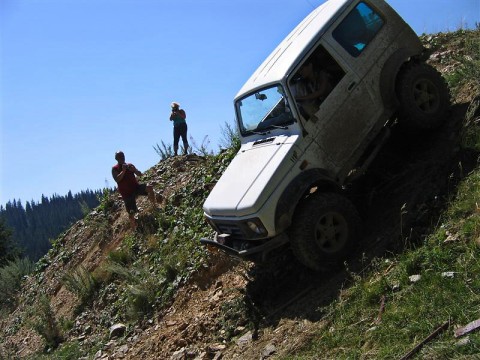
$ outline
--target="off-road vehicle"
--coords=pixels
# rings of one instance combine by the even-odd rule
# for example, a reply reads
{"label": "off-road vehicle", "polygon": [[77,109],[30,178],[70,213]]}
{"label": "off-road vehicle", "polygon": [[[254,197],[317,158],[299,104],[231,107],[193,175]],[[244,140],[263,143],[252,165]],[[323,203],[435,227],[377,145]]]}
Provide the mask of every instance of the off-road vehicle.
{"label": "off-road vehicle", "polygon": [[204,214],[216,233],[214,239],[200,239],[201,243],[219,248],[231,255],[250,260],[261,260],[273,248],[289,243],[298,260],[312,269],[321,269],[344,259],[352,246],[359,242],[360,217],[356,209],[341,189],[365,171],[388,137],[393,124],[412,130],[423,131],[439,127],[447,117],[450,98],[445,82],[439,73],[424,62],[424,48],[415,33],[384,0],[329,0],[310,13],[280,44],[254,73],[237,94],[234,103],[241,141],[241,148],[204,202]]}

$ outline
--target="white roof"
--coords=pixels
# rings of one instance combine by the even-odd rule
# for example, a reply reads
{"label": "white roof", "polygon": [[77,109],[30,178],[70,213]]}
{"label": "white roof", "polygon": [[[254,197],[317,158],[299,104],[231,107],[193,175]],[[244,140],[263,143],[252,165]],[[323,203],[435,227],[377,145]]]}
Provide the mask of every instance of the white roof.
{"label": "white roof", "polygon": [[355,0],[329,0],[322,4],[308,15],[277,47],[254,73],[239,91],[235,98],[236,99],[257,88],[279,81],[286,75],[295,64],[300,55],[303,55],[310,48],[310,44],[320,36],[336,18],[337,11]]}

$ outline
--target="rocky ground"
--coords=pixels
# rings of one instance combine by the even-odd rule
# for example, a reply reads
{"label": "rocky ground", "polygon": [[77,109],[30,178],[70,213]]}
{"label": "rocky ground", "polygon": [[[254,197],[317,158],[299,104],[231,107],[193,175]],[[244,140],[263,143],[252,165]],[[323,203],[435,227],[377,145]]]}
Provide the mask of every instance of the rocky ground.
{"label": "rocky ground", "polygon": [[[108,237],[93,219],[104,216],[99,212],[92,215],[91,220],[77,222],[62,238],[62,251],[43,261],[44,270],[27,279],[22,291],[18,307],[7,317],[0,321],[0,357],[24,358],[43,349],[43,343],[38,334],[25,325],[28,311],[39,292],[44,291],[50,298],[56,319],[73,317],[75,324],[66,335],[66,341],[77,341],[86,348],[98,346],[93,359],[265,359],[293,353],[312,336],[316,330],[328,324],[325,306],[340,296],[343,288],[347,286],[352,272],[360,273],[373,258],[401,252],[405,243],[419,241],[432,225],[444,204],[445,194],[455,186],[456,180],[476,166],[478,154],[467,153],[459,148],[460,133],[467,109],[472,99],[472,90],[467,87],[459,92],[455,99],[449,122],[437,132],[418,138],[395,132],[365,176],[348,190],[360,211],[365,224],[363,240],[346,268],[320,274],[305,269],[293,258],[288,249],[279,250],[271,260],[262,266],[238,262],[219,253],[212,253],[208,266],[178,290],[170,307],[135,325],[122,326],[110,333],[112,324],[102,318],[102,306],[107,306],[109,293],[103,293],[106,298],[85,309],[79,315],[73,314],[78,298],[63,286],[60,275],[81,265],[90,271],[95,271],[105,260],[109,252],[119,246],[130,230],[121,200],[117,197],[109,215]],[[156,165],[151,171],[153,183],[157,174],[173,171],[179,188],[188,182],[191,169],[202,164],[201,157],[189,156],[168,159]],[[423,40],[433,50],[429,61],[444,73],[452,72],[458,64],[454,59],[461,47],[442,48],[440,34]],[[224,321],[228,305],[232,308],[244,306],[245,318],[237,318],[232,327],[220,326],[219,321]],[[141,213],[148,215],[150,210],[146,201],[140,200]],[[169,195],[165,191],[157,197],[160,202]],[[109,339],[99,345],[99,338]]]}

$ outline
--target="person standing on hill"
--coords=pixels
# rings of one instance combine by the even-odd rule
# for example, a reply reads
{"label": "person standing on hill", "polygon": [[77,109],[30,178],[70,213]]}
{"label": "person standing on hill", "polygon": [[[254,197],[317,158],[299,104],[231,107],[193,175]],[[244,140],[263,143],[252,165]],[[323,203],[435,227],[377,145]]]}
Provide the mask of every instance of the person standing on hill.
{"label": "person standing on hill", "polygon": [[136,176],[141,176],[142,174],[133,164],[125,162],[125,154],[121,151],[117,151],[115,154],[115,159],[117,160],[117,164],[112,167],[112,175],[118,186],[118,190],[122,197],[127,211],[129,215],[130,223],[133,230],[136,230],[136,223],[134,215],[139,211],[136,204],[136,197],[139,195],[148,196],[151,203],[155,205],[155,196],[153,191],[153,187],[137,181]]}
{"label": "person standing on hill", "polygon": [[173,121],[174,130],[173,134],[174,138],[173,148],[174,146],[174,155],[178,155],[178,144],[181,136],[183,142],[184,148],[183,152],[185,156],[188,151],[189,144],[187,138],[187,131],[186,114],[184,110],[180,108],[180,104],[176,102],[172,102],[171,106],[171,110],[170,121]]}

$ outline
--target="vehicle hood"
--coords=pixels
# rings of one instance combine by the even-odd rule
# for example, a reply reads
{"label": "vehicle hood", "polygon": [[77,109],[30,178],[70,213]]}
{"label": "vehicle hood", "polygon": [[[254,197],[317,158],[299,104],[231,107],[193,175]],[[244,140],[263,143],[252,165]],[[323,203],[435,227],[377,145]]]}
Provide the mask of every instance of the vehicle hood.
{"label": "vehicle hood", "polygon": [[245,143],[225,171],[205,201],[203,208],[206,214],[210,216],[244,216],[256,213],[263,205],[294,164],[298,152],[295,145],[298,135],[278,136],[258,141]]}

